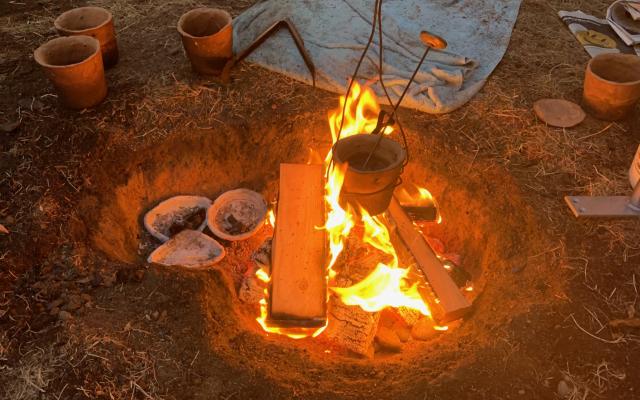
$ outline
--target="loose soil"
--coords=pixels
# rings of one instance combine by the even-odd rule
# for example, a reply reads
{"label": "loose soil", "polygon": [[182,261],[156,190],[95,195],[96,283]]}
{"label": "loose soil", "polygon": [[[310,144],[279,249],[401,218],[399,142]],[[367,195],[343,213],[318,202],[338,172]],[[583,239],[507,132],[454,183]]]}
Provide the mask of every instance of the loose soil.
{"label": "loose soil", "polygon": [[[280,162],[306,162],[312,149],[324,155],[331,145],[326,116],[337,104],[337,96],[303,85],[246,63],[240,64],[228,86],[192,74],[174,27],[180,15],[197,4],[187,0],[170,2],[107,0],[90,3],[109,8],[114,15],[122,59],[107,74],[110,95],[95,109],[78,112],[62,109],[31,55],[34,48],[54,35],[52,20],[63,11],[86,1],[43,1],[0,4],[0,45],[4,50],[0,65],[0,123],[22,120],[18,130],[0,134],[0,222],[11,232],[0,239],[0,397],[11,399],[155,398],[170,399],[390,398],[399,399],[555,399],[561,379],[570,386],[569,398],[640,399],[639,330],[609,327],[608,322],[637,315],[640,233],[636,221],[576,221],[561,200],[567,194],[623,194],[629,191],[626,172],[640,137],[638,112],[622,123],[606,123],[589,117],[578,127],[566,130],[548,127],[537,120],[530,107],[540,98],[557,97],[579,102],[586,55],[555,13],[560,9],[578,9],[603,15],[606,2],[524,0],[507,55],[480,94],[471,103],[453,113],[436,117],[402,109],[400,117],[408,133],[410,161],[402,178],[429,188],[439,203],[444,222],[428,232],[460,255],[479,292],[471,315],[450,331],[425,342],[411,342],[399,353],[363,360],[335,351],[320,339],[297,341],[263,333],[255,321],[257,311],[238,302],[236,275],[248,270],[250,255],[269,233],[262,231],[245,242],[224,242],[228,256],[211,271],[187,271],[147,265],[144,261],[154,245],[142,228],[141,215],[158,202],[176,194],[216,195],[243,186],[275,199]],[[207,2],[237,15],[253,1]]]}

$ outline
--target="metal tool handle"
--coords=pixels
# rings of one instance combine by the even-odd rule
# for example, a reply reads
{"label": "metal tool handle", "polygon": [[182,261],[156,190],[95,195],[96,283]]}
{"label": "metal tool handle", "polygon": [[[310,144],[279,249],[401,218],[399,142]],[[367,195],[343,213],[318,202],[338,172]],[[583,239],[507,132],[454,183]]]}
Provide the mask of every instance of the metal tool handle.
{"label": "metal tool handle", "polygon": [[448,45],[446,41],[441,37],[432,33],[425,31],[421,31],[420,36],[421,41],[427,46],[438,50],[445,49]]}

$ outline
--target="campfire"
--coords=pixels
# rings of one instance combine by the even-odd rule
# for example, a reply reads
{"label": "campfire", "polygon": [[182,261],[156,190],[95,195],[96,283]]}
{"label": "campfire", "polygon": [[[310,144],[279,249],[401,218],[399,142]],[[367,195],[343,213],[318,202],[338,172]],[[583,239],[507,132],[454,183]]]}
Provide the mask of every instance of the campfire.
{"label": "campfire", "polygon": [[[254,245],[243,245],[251,251],[236,261],[243,266],[235,276],[239,299],[256,317],[257,322],[266,335],[275,334],[294,339],[315,340],[329,351],[372,357],[377,352],[400,352],[407,341],[426,341],[451,328],[469,309],[473,292],[470,274],[460,267],[462,257],[429,234],[442,221],[436,202],[427,189],[401,180],[400,176],[406,163],[407,149],[390,138],[402,133],[391,123],[393,115],[382,125],[385,115],[370,88],[355,81],[347,96],[341,96],[339,107],[327,116],[333,144],[323,160],[316,155],[305,164],[280,164],[278,195],[270,208],[260,193],[243,188],[227,191],[213,201],[203,196],[176,196],[159,203],[144,216],[144,225],[151,236],[164,243],[151,252],[148,259],[150,263],[194,269],[208,269],[226,257],[226,247],[250,239]],[[156,247],[151,241],[141,247]]]}
{"label": "campfire", "polygon": [[[332,348],[371,357],[375,350],[400,351],[404,342],[411,340],[427,340],[448,329],[447,322],[459,319],[468,310],[472,287],[467,275],[456,284],[449,274],[453,269],[460,276],[459,256],[449,254],[446,260],[444,246],[434,238],[424,236],[417,224],[426,230],[433,224],[441,223],[434,199],[426,188],[405,186],[396,190],[387,210],[374,216],[363,207],[341,197],[348,165],[332,162],[334,157],[330,149],[321,165],[281,164],[279,202],[269,213],[265,228],[275,233],[252,255],[256,269],[247,273],[240,286],[239,296],[246,304],[258,303],[260,311],[257,321],[265,332],[284,335],[294,339],[316,338]],[[376,126],[380,108],[370,88],[355,83],[349,97],[340,97],[340,107],[329,115],[329,124],[334,145],[338,140],[358,135],[369,135]],[[429,276],[425,269],[439,269],[441,273]],[[387,126],[380,134],[391,135],[394,129]]]}

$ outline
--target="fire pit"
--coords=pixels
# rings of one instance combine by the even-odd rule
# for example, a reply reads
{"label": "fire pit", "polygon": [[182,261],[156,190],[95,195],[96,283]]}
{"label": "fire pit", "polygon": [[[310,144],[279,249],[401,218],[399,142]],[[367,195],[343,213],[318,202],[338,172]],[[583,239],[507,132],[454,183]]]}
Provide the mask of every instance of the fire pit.
{"label": "fire pit", "polygon": [[[420,139],[416,161],[407,165],[402,179],[427,187],[439,202],[443,223],[424,225],[427,236],[441,241],[446,252],[459,254],[458,262],[470,276],[475,294],[482,294],[465,320],[451,324],[447,332],[437,331],[433,322],[418,340],[413,334],[398,350],[392,347],[396,341],[387,337],[406,338],[407,331],[397,318],[425,317],[420,311],[403,314],[407,307],[369,311],[357,305],[349,305],[351,294],[360,292],[357,284],[368,277],[381,262],[387,267],[377,271],[393,270],[396,258],[361,241],[365,227],[356,223],[342,253],[334,262],[335,275],[329,285],[331,292],[327,313],[328,325],[319,336],[294,340],[288,336],[266,331],[255,319],[261,316],[259,302],[264,299],[264,286],[252,287],[257,269],[255,262],[268,262],[268,238],[273,234],[268,224],[246,241],[219,241],[226,247],[226,257],[209,272],[188,272],[182,269],[150,266],[153,273],[168,277],[183,276],[189,283],[188,293],[196,299],[203,312],[193,315],[203,321],[203,337],[214,354],[233,368],[250,369],[281,386],[289,382],[316,381],[326,390],[363,390],[357,386],[373,384],[393,388],[419,379],[429,381],[454,367],[468,356],[464,348],[490,342],[492,329],[510,317],[518,305],[513,300],[524,293],[521,285],[514,284],[511,270],[527,264],[527,255],[540,252],[527,246],[542,235],[532,214],[517,195],[509,178],[490,166],[445,156],[442,143],[434,139],[427,143]],[[223,133],[204,130],[177,133],[162,144],[125,155],[115,154],[95,168],[97,190],[81,202],[78,215],[83,216],[92,246],[119,263],[140,264],[159,242],[146,234],[139,217],[164,199],[180,194],[202,195],[214,200],[219,194],[238,187],[247,187],[260,193],[268,200],[275,200],[279,183],[277,172],[282,161],[305,163],[310,145],[324,153],[332,147],[326,140],[326,121],[317,118],[314,123],[294,126],[301,134],[290,138],[285,135],[272,152],[263,152],[263,146],[272,142],[268,129],[253,126],[245,129],[264,129],[264,143],[247,143],[242,129],[232,127]],[[410,253],[397,251],[397,265],[406,269]],[[506,206],[515,211],[507,215],[501,212]],[[354,343],[351,350],[343,343],[349,339]]]}
{"label": "fire pit", "polygon": [[[232,367],[256,371],[262,378],[282,384],[313,381],[324,390],[363,390],[361,386],[377,385],[376,390],[410,384],[417,378],[428,381],[464,361],[468,354],[464,347],[491,341],[491,330],[510,317],[520,292],[512,287],[513,269],[527,264],[527,256],[540,251],[529,247],[541,234],[531,213],[518,196],[507,195],[511,180],[487,165],[476,162],[473,166],[484,173],[463,175],[455,171],[474,169],[459,160],[437,156],[440,146],[436,140],[423,147],[431,152],[418,157],[422,162],[408,165],[403,176],[407,181],[423,183],[439,201],[443,223],[430,225],[428,234],[442,242],[446,251],[460,254],[459,262],[471,276],[474,293],[484,293],[474,304],[474,312],[447,332],[431,331],[425,341],[411,337],[398,352],[379,348],[372,358],[354,357],[354,353],[335,343],[333,328],[346,339],[352,336],[354,345],[373,339],[373,346],[385,337],[375,339],[378,327],[390,328],[397,336],[397,328],[387,312],[358,312],[359,306],[338,305],[336,296],[332,294],[328,311],[329,325],[321,335],[298,340],[265,331],[256,320],[264,287],[250,288],[246,278],[254,275],[254,259],[265,261],[258,250],[272,232],[268,225],[246,241],[223,242],[227,255],[211,272],[187,272],[177,268],[149,267],[152,272],[169,281],[181,276],[189,290],[180,292],[192,296],[202,310],[189,319],[202,319],[198,340],[203,340],[215,355]],[[317,145],[326,135],[326,129],[305,130],[306,123],[292,128],[303,132],[306,142],[286,141],[273,145],[267,136],[262,146],[247,146],[240,128],[225,133],[205,131],[176,134],[160,145],[129,154],[124,165],[120,154],[105,159],[95,171],[95,181],[103,190],[85,198],[79,208],[93,247],[119,263],[136,264],[144,262],[152,247],[139,247],[141,242],[157,246],[158,242],[147,236],[139,216],[162,200],[181,193],[201,194],[213,200],[223,192],[241,186],[258,191],[267,199],[275,199],[279,180],[274,173],[283,159],[304,162],[310,144],[329,150],[330,144]],[[349,267],[352,282],[341,278],[334,286],[349,287],[359,282],[380,259],[378,251],[369,249],[356,237],[361,228],[354,228],[354,237],[346,242],[342,258],[336,261],[335,269],[341,277]],[[247,153],[246,158],[234,159],[235,168],[225,168],[231,154],[238,154]],[[507,207],[519,211],[506,215],[501,211]],[[294,149],[295,156],[282,152],[281,148]],[[367,251],[374,261],[365,262]],[[251,168],[257,161],[264,168]],[[401,261],[409,255],[397,254]],[[377,320],[376,330],[370,326]]]}

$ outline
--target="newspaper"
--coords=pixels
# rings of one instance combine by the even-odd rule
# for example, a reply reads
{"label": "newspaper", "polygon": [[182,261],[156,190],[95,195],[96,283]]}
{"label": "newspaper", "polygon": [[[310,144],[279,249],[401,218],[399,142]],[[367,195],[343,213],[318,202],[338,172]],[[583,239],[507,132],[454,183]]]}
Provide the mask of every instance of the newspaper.
{"label": "newspaper", "polygon": [[608,20],[595,17],[580,11],[559,11],[559,16],[577,39],[583,46],[586,52],[592,57],[602,54],[611,53],[640,54],[640,45],[631,45],[620,38]]}

